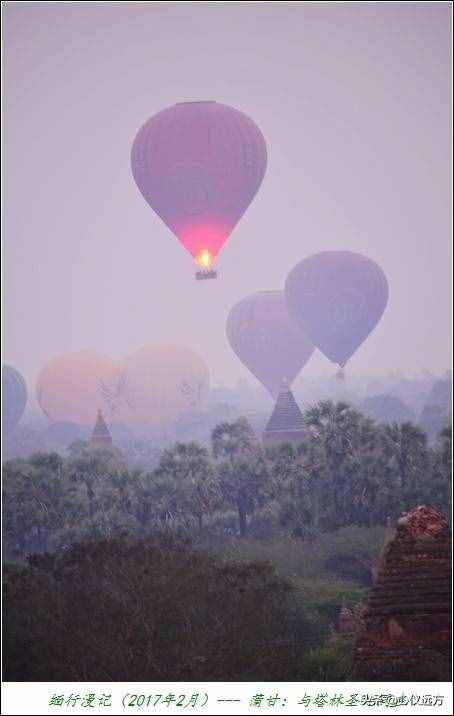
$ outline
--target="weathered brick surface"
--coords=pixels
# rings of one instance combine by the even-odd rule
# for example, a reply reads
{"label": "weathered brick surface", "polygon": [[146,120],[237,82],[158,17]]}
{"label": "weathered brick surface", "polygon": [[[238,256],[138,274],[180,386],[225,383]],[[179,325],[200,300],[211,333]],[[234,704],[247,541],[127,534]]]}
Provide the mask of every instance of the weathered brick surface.
{"label": "weathered brick surface", "polygon": [[451,680],[451,536],[445,518],[433,508],[418,507],[399,519],[395,536],[386,547],[381,567],[362,614],[360,630],[356,645],[352,679],[374,681]]}

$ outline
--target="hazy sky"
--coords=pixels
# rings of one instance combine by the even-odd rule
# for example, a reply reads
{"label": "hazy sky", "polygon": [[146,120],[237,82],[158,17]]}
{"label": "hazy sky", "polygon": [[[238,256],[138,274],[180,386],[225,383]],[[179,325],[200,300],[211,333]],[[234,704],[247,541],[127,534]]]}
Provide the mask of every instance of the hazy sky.
{"label": "hazy sky", "polygon": [[[68,350],[95,349],[120,358],[149,342],[169,342],[192,346],[207,360],[214,383],[230,383],[249,375],[232,352],[225,337],[225,320],[231,305],[256,290],[281,288],[290,269],[306,255],[331,248],[363,252],[381,264],[389,280],[390,300],[381,322],[350,362],[348,371],[360,374],[394,370],[443,372],[450,366],[451,231],[451,113],[451,3],[211,3],[7,3],[4,7],[4,258],[4,360],[21,370],[31,385],[45,361]],[[267,139],[269,165],[261,189],[220,255],[218,281],[195,282],[193,261],[140,195],[130,172],[130,148],[138,128],[152,115],[175,102],[211,98],[240,109],[253,118]],[[317,352],[304,371],[311,375],[334,371],[326,359]]]}

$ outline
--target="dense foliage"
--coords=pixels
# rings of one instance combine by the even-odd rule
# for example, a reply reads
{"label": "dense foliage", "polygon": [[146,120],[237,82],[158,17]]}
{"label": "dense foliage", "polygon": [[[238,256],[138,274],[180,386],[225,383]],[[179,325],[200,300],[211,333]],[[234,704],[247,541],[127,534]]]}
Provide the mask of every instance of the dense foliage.
{"label": "dense foliage", "polygon": [[196,536],[201,541],[216,544],[236,534],[276,539],[288,535],[310,539],[322,533],[351,525],[364,526],[383,525],[414,504],[429,503],[449,514],[451,474],[451,429],[443,430],[435,444],[429,444],[422,430],[411,423],[378,424],[347,404],[325,401],[306,410],[307,437],[297,450],[287,444],[265,452],[245,419],[220,423],[212,432],[211,449],[193,442],[181,443],[162,451],[156,469],[148,471],[129,469],[118,452],[97,448],[81,441],[73,443],[66,458],[54,453],[37,453],[27,460],[10,460],[4,464],[3,492],[5,549],[8,559],[22,559],[26,554],[66,547],[83,538],[108,537],[122,531],[137,537],[143,537],[164,524],[181,534]]}
{"label": "dense foliage", "polygon": [[346,603],[355,615],[372,581],[388,521],[418,503],[429,503],[449,514],[451,471],[451,429],[443,430],[435,443],[429,443],[420,428],[410,423],[377,423],[346,403],[317,403],[305,412],[306,437],[297,449],[287,444],[265,451],[245,418],[221,423],[212,431],[210,448],[195,442],[178,443],[160,453],[155,470],[129,469],[121,452],[77,440],[63,457],[56,453],[35,453],[31,458],[10,460],[4,464],[3,497],[6,568],[4,642],[7,680],[342,680],[349,677],[353,636],[335,636],[340,607]]}
{"label": "dense foliage", "polygon": [[258,562],[241,564],[223,561],[193,550],[185,543],[167,532],[140,541],[126,537],[82,543],[56,555],[37,555],[30,559],[28,568],[8,569],[5,584],[5,680],[142,681],[281,680],[296,678],[304,660],[305,640],[310,639],[313,629],[303,610],[296,608],[290,583],[275,574],[272,566]]}

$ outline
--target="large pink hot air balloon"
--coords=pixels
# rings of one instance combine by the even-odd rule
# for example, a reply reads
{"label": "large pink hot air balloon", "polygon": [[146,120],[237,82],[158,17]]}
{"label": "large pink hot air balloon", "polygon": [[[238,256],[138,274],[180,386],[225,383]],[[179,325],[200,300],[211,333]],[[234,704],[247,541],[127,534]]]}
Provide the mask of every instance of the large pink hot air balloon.
{"label": "large pink hot air balloon", "polygon": [[243,298],[231,310],[228,316],[226,327],[227,337],[232,348],[241,361],[268,390],[273,397],[277,397],[283,380],[291,384],[311,356],[315,347],[288,314],[283,292],[277,290],[273,291],[262,291]]}
{"label": "large pink hot air balloon", "polygon": [[139,131],[133,144],[131,157],[132,171],[136,184],[146,200],[203,269],[209,269],[225,242],[256,194],[265,173],[267,158],[265,141],[259,129],[249,117],[234,108],[212,101],[181,103],[168,108],[149,119]]}
{"label": "large pink hot air balloon", "polygon": [[123,389],[126,405],[130,409],[124,416],[124,420],[131,423],[137,428],[164,429],[177,420],[179,416],[187,410],[200,410],[209,392],[209,372],[204,360],[191,349],[176,345],[149,345],[143,347],[125,359],[122,365]]}
{"label": "large pink hot air balloon", "polygon": [[285,284],[285,296],[290,313],[313,342],[328,358],[342,368],[375,327],[384,312],[388,298],[388,285],[384,272],[374,261],[362,255],[347,251],[327,251],[310,256],[298,263],[290,273]]}

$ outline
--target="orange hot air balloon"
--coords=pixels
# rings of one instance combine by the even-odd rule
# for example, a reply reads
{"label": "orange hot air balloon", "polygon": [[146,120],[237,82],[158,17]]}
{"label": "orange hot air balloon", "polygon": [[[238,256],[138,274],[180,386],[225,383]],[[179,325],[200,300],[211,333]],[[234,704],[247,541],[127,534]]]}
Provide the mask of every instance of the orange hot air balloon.
{"label": "orange hot air balloon", "polygon": [[176,420],[181,413],[190,410],[197,410],[201,408],[209,390],[209,374],[207,366],[201,357],[189,348],[172,345],[150,345],[142,348],[124,360],[122,366],[122,383],[125,402],[129,409],[127,415],[122,413],[122,420],[147,428],[164,428]]}
{"label": "orange hot air balloon", "polygon": [[89,351],[82,351],[62,355],[52,360],[44,367],[37,381],[37,397],[40,407],[52,423],[63,421],[93,426],[99,408],[110,418],[115,417],[122,398],[121,392],[120,368],[118,363],[108,356]]}

